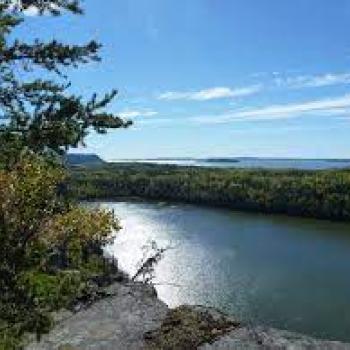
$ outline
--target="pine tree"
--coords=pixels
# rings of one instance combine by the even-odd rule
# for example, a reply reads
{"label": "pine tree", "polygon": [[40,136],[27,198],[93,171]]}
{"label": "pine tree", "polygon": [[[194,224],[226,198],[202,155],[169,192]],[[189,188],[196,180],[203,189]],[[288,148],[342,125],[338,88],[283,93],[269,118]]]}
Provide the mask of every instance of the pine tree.
{"label": "pine tree", "polygon": [[[83,142],[85,137],[90,130],[94,130],[99,133],[104,133],[109,129],[123,128],[129,126],[132,122],[123,120],[117,116],[106,112],[106,108],[118,92],[114,90],[99,98],[94,93],[89,100],[71,93],[69,89],[71,83],[66,74],[67,68],[76,68],[87,63],[100,60],[99,53],[101,45],[95,41],[91,41],[83,45],[72,45],[62,43],[54,39],[48,43],[38,39],[30,43],[17,39],[13,40],[14,30],[26,19],[25,12],[31,9],[35,9],[38,15],[62,16],[66,11],[80,16],[83,12],[78,0],[0,0],[0,152],[5,153],[9,143],[18,148],[25,146],[38,153],[45,152],[49,150],[63,154],[69,147],[76,147]],[[38,73],[36,78],[24,81],[21,77],[28,75],[32,76]],[[49,73],[50,78],[43,78],[43,71]]]}
{"label": "pine tree", "polygon": [[90,275],[99,271],[105,274],[105,266],[101,253],[102,246],[110,240],[111,234],[120,228],[112,212],[101,210],[90,210],[82,208],[69,200],[62,189],[66,180],[64,169],[47,155],[62,155],[71,147],[77,147],[91,130],[104,134],[109,129],[125,128],[131,124],[105,110],[118,92],[114,90],[99,98],[94,93],[89,100],[70,92],[71,83],[66,74],[68,68],[76,68],[93,61],[99,61],[100,44],[94,41],[81,45],[64,44],[54,39],[48,42],[37,39],[30,43],[14,38],[15,30],[26,18],[26,11],[33,10],[40,16],[60,16],[67,12],[79,15],[83,13],[78,0],[0,0],[0,217],[0,349],[20,348],[22,334],[27,331],[36,332],[38,336],[50,329],[51,311],[67,306],[80,293],[88,291]]}

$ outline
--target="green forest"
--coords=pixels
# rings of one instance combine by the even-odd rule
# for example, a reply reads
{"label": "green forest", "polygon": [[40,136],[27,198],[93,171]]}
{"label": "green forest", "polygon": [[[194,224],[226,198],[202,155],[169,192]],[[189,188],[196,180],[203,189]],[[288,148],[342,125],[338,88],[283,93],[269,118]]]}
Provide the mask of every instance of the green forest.
{"label": "green forest", "polygon": [[350,220],[350,170],[302,171],[296,170],[222,169],[214,169],[190,167],[180,167],[167,165],[133,164],[112,164],[93,168],[74,167],[71,172],[70,186],[71,192],[82,200],[109,199],[120,197],[137,197],[225,207],[238,210],[268,213],[274,213],[334,220]]}

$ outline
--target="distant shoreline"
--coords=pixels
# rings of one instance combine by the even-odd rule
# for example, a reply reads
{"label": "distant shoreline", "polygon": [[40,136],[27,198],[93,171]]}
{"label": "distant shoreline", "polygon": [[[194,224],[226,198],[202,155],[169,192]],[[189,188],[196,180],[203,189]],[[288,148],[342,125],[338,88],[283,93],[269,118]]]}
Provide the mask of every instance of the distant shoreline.
{"label": "distant shoreline", "polygon": [[231,168],[254,169],[279,169],[302,170],[317,170],[346,169],[350,168],[350,159],[305,159],[283,158],[265,158],[244,157],[240,158],[188,158],[165,158],[143,159],[125,159],[115,160],[112,162],[108,162],[105,164],[141,164],[164,165],[176,165],[182,167],[190,166],[208,168]]}
{"label": "distant shoreline", "polygon": [[313,170],[350,169],[350,159],[344,158],[294,158],[272,157],[203,157],[199,158],[191,157],[166,157],[144,158],[123,158],[106,161],[97,155],[93,154],[72,153],[67,156],[66,161],[67,165],[72,167],[92,167],[120,165],[138,165],[142,164],[149,165],[164,165],[185,167],[222,168],[262,169],[270,169],[274,170],[278,169],[295,170]]}

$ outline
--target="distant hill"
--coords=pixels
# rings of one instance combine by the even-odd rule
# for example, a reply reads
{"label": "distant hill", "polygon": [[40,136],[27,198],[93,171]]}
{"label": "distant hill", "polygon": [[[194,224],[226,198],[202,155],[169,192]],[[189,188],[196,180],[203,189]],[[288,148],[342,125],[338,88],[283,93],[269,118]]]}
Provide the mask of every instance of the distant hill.
{"label": "distant hill", "polygon": [[95,154],[84,154],[80,153],[74,154],[76,153],[72,154],[68,154],[66,157],[66,161],[69,167],[70,166],[77,166],[90,167],[101,166],[105,164],[106,164],[106,162],[98,156]]}

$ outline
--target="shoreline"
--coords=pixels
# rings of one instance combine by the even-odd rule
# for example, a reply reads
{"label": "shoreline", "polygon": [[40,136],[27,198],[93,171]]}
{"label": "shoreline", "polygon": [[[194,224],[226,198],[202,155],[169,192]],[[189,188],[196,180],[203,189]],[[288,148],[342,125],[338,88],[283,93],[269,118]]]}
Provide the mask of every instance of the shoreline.
{"label": "shoreline", "polygon": [[88,200],[128,198],[137,198],[200,205],[219,208],[226,208],[237,211],[270,214],[282,214],[292,217],[306,217],[337,222],[350,222],[350,170],[304,171],[293,171],[221,169],[198,168],[154,165],[129,165],[121,166],[111,165],[106,167],[79,169],[71,169],[71,176],[69,186],[69,191],[73,196],[82,200]]}
{"label": "shoreline", "polygon": [[206,203],[188,202],[180,200],[165,199],[159,198],[149,198],[138,196],[118,196],[114,197],[112,196],[110,197],[105,197],[90,199],[81,198],[80,201],[82,203],[87,203],[91,204],[102,203],[124,202],[133,203],[148,203],[153,204],[176,205],[192,206],[216,210],[224,210],[242,214],[252,214],[272,217],[276,217],[306,220],[313,221],[326,222],[334,224],[345,224],[350,226],[350,220],[340,220],[325,218],[314,217],[288,214],[286,213],[282,213],[264,212],[256,210],[243,210],[232,208],[228,206]]}

